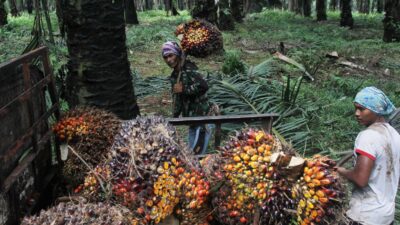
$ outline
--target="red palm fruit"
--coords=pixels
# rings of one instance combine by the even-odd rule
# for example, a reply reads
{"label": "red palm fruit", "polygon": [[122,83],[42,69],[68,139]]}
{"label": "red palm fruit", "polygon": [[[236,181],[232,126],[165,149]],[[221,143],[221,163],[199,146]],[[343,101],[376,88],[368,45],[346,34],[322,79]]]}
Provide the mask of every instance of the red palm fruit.
{"label": "red palm fruit", "polygon": [[241,223],[247,223],[247,221],[248,221],[246,217],[241,217],[240,220]]}
{"label": "red palm fruit", "polygon": [[239,214],[239,212],[235,210],[236,211],[231,211],[229,214],[230,217],[237,217]]}

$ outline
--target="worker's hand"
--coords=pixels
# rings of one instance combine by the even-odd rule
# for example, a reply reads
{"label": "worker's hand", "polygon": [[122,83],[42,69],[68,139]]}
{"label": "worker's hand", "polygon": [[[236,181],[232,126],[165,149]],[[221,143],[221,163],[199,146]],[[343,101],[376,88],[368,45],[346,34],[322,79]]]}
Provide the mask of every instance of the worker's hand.
{"label": "worker's hand", "polygon": [[180,82],[176,84],[175,84],[173,88],[173,93],[182,93],[183,91],[183,86],[181,82]]}
{"label": "worker's hand", "polygon": [[347,170],[343,167],[336,166],[332,169],[342,175],[342,174]]}

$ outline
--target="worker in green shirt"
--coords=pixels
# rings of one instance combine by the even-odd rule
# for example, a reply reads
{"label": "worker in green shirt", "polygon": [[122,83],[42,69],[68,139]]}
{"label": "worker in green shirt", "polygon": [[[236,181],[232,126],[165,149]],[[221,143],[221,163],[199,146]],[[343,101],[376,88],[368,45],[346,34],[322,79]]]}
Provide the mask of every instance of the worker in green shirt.
{"label": "worker in green shirt", "polygon": [[[174,70],[170,77],[173,101],[173,117],[180,117],[178,116],[189,117],[205,116],[209,115],[211,105],[208,100],[207,95],[208,85],[206,81],[202,78],[201,74],[197,71],[198,67],[192,62],[186,59],[186,57],[180,46],[175,42],[170,41],[163,44],[162,49],[162,56],[167,65]],[[193,150],[196,154],[202,154],[206,153],[209,140],[211,136],[213,127],[212,124],[189,126],[189,148]]]}

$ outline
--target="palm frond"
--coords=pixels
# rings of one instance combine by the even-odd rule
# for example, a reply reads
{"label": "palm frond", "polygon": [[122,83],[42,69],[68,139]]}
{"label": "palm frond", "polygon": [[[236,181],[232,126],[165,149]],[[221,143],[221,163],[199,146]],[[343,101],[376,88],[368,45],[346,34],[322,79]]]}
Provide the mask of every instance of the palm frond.
{"label": "palm frond", "polygon": [[304,73],[304,74],[309,80],[314,81],[314,79],[311,75],[311,74],[307,72],[307,71],[303,65],[288,57],[284,55],[279,52],[277,52],[273,55],[277,58],[292,65],[296,67]]}
{"label": "palm frond", "polygon": [[250,67],[247,72],[247,76],[250,78],[262,78],[271,77],[276,72],[277,68],[274,63],[275,63],[273,59],[271,58],[267,60],[266,60],[259,64],[255,66],[250,66]]}
{"label": "palm frond", "polygon": [[[310,103],[305,101],[300,104],[295,104],[300,91],[302,81],[301,77],[296,80],[292,86],[288,76],[286,83],[278,82],[267,78],[253,77],[255,79],[250,79],[249,74],[266,74],[261,72],[258,72],[254,69],[249,71],[246,75],[241,74],[233,75],[228,78],[220,80],[217,78],[211,81],[212,85],[209,94],[210,100],[220,105],[224,114],[266,113],[277,113],[281,116],[273,123],[276,130],[274,133],[281,135],[296,148],[302,149],[310,137],[311,133],[308,129],[309,116],[306,109],[311,108]],[[258,69],[266,71],[273,71],[268,69],[267,65],[272,65],[270,61],[265,61]],[[282,90],[284,90],[287,101],[282,96]],[[260,82],[263,78],[265,82]]]}
{"label": "palm frond", "polygon": [[159,93],[161,93],[164,91],[169,90],[170,86],[168,77],[155,77],[157,76],[148,77],[144,78],[139,76],[138,74],[134,73],[133,76],[133,80],[132,82],[134,83],[135,91],[136,96],[141,97],[152,95]]}

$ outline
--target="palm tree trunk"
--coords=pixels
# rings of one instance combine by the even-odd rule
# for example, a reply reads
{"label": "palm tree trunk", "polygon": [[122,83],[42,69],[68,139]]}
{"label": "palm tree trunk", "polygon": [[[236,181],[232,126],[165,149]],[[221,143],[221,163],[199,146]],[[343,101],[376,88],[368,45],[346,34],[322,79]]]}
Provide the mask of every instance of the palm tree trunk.
{"label": "palm tree trunk", "polygon": [[26,0],[25,4],[26,2],[26,7],[29,14],[32,14],[33,10],[33,0]]}
{"label": "palm tree trunk", "polygon": [[358,12],[361,12],[362,10],[363,4],[363,0],[357,0],[356,3],[356,7]]}
{"label": "palm tree trunk", "polygon": [[7,18],[7,12],[5,6],[5,0],[0,0],[0,26],[3,26],[7,24],[8,23]]}
{"label": "palm tree trunk", "polygon": [[377,0],[372,0],[371,9],[370,11],[373,12],[375,11],[375,7],[377,4]]}
{"label": "palm tree trunk", "polygon": [[312,16],[311,15],[311,5],[312,1],[310,0],[303,0],[303,16],[308,17]]}
{"label": "palm tree trunk", "polygon": [[164,5],[166,12],[167,16],[169,16],[169,12],[171,9],[171,0],[164,0]]}
{"label": "palm tree trunk", "polygon": [[135,0],[135,5],[137,10],[142,11],[147,10],[147,6],[146,3],[147,5],[147,0],[144,1],[146,2],[144,2],[141,0]]}
{"label": "palm tree trunk", "polygon": [[43,0],[41,1],[42,7],[42,9],[44,12],[46,22],[49,34],[49,37],[50,43],[55,43],[54,38],[53,31],[51,23],[47,1],[48,0]]}
{"label": "palm tree trunk", "polygon": [[282,8],[283,5],[281,1],[279,0],[268,0],[268,7],[271,8]]}
{"label": "palm tree trunk", "polygon": [[216,5],[214,0],[197,0],[195,6],[191,12],[191,14],[193,18],[197,18],[204,19],[214,24],[217,24],[218,20],[217,15],[217,5]]}
{"label": "palm tree trunk", "polygon": [[363,0],[365,1],[364,4],[365,2],[364,7],[364,12],[367,14],[371,13],[370,12],[370,0]]}
{"label": "palm tree trunk", "polygon": [[386,42],[400,42],[400,0],[386,0],[385,5],[385,17],[383,21],[384,29],[384,33],[383,40]]}
{"label": "palm tree trunk", "polygon": [[360,3],[359,8],[359,12],[366,14],[369,14],[369,9],[370,3],[369,5],[369,0],[359,0]]}
{"label": "palm tree trunk", "polygon": [[164,0],[165,9],[168,17],[169,13],[169,11],[171,11],[171,15],[174,16],[180,15],[175,6],[173,0]]}
{"label": "palm tree trunk", "polygon": [[79,105],[91,105],[111,111],[123,119],[131,119],[139,114],[139,109],[136,103],[128,59],[127,55],[124,16],[124,9],[122,1],[103,0],[82,0],[77,2],[73,1],[65,1],[62,7],[63,11],[61,14],[65,23],[67,34],[67,43],[69,54],[68,68],[69,72],[67,79],[67,99],[71,107]]}
{"label": "palm tree trunk", "polygon": [[378,13],[382,13],[383,12],[384,4],[384,0],[377,0],[377,11]]}
{"label": "palm tree trunk", "polygon": [[353,27],[353,23],[354,23],[352,16],[351,5],[351,0],[341,0],[341,15],[340,26],[347,26],[351,28]]}
{"label": "palm tree trunk", "polygon": [[326,0],[316,0],[316,9],[317,17],[317,21],[323,21],[327,20],[326,7]]}
{"label": "palm tree trunk", "polygon": [[195,0],[187,0],[187,7],[190,12],[194,7],[196,3],[195,4]]}
{"label": "palm tree trunk", "polygon": [[9,5],[10,9],[10,12],[13,17],[18,17],[19,15],[19,13],[16,2],[15,0],[8,0]]}
{"label": "palm tree trunk", "polygon": [[145,9],[147,10],[151,10],[153,7],[153,0],[145,0]]}
{"label": "palm tree trunk", "polygon": [[296,2],[298,0],[288,0],[288,8],[290,12],[295,12],[296,6],[295,8]]}
{"label": "palm tree trunk", "polygon": [[233,17],[230,9],[229,0],[219,0],[218,5],[219,9],[218,28],[221,30],[234,30],[235,26]]}
{"label": "palm tree trunk", "polygon": [[184,0],[178,0],[177,2],[177,6],[179,10],[184,10],[185,9],[184,4]]}
{"label": "palm tree trunk", "polygon": [[125,20],[126,24],[139,24],[139,23],[138,19],[135,5],[134,0],[124,0],[124,2],[125,8],[124,6],[125,12]]}
{"label": "palm tree trunk", "polygon": [[295,13],[298,14],[303,15],[303,8],[304,10],[303,5],[305,0],[295,0]]}
{"label": "palm tree trunk", "polygon": [[173,16],[177,16],[180,15],[179,12],[178,12],[176,7],[173,3],[172,1],[172,14]]}
{"label": "palm tree trunk", "polygon": [[265,2],[258,0],[245,0],[245,14],[252,13],[256,13],[261,12],[264,4],[263,3]]}
{"label": "palm tree trunk", "polygon": [[336,11],[338,3],[338,0],[331,0],[330,2],[330,6],[329,7],[331,11]]}
{"label": "palm tree trunk", "polygon": [[230,6],[233,18],[234,18],[236,22],[242,22],[244,17],[244,5],[242,0],[231,0],[231,4]]}

